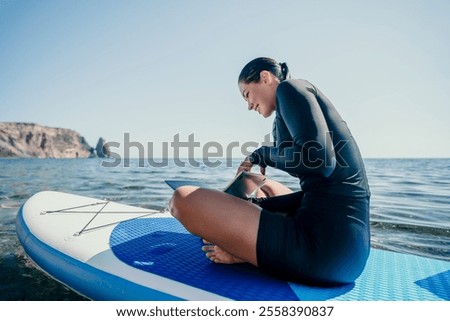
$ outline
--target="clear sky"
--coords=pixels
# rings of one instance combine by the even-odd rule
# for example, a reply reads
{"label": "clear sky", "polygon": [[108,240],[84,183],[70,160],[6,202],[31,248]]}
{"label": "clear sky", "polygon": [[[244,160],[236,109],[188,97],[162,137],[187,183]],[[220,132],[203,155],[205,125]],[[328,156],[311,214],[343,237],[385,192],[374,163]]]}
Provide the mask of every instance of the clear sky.
{"label": "clear sky", "polygon": [[[185,142],[191,133],[202,146],[211,141],[217,141],[225,147],[232,142],[262,142],[265,134],[271,132],[272,118],[265,119],[255,112],[249,112],[238,91],[237,78],[242,67],[253,58],[267,56],[287,62],[294,77],[307,79],[320,88],[333,102],[352,131],[364,157],[450,157],[450,0],[360,1],[242,1],[162,1],[11,1],[0,0],[0,121],[36,122],[42,125],[70,128],[80,132],[94,147],[100,135],[108,141],[124,142],[124,133],[128,133],[131,140],[145,145],[152,141],[154,154],[162,154],[162,142],[171,142],[176,134]],[[233,156],[240,157],[238,148]]]}

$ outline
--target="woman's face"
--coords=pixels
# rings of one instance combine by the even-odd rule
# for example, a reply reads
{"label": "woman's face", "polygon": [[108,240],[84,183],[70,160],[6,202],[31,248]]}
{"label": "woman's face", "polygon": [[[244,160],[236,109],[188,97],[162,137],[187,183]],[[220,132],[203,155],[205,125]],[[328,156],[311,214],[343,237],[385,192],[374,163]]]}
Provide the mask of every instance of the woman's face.
{"label": "woman's face", "polygon": [[261,71],[261,77],[259,82],[254,82],[247,84],[243,82],[239,82],[239,89],[243,97],[248,103],[248,109],[257,111],[261,115],[266,118],[270,116],[275,110],[276,102],[276,89],[279,83],[279,81],[270,73],[266,71]]}

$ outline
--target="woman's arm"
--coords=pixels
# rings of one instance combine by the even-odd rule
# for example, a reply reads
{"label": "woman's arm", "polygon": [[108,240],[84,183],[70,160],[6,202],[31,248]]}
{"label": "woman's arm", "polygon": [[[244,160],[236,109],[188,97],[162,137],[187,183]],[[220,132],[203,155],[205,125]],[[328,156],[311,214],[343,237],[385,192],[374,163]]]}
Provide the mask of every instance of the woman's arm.
{"label": "woman's arm", "polygon": [[276,147],[263,146],[252,153],[250,159],[253,164],[257,164],[261,166],[269,166],[277,168],[292,174],[300,176],[307,173],[316,174],[327,177],[332,173],[335,167],[335,156],[331,136],[320,106],[316,98],[316,90],[311,84],[305,85],[305,82],[296,80],[291,80],[280,83],[277,90],[278,111],[286,125],[291,137],[293,138],[293,142],[278,142]]}

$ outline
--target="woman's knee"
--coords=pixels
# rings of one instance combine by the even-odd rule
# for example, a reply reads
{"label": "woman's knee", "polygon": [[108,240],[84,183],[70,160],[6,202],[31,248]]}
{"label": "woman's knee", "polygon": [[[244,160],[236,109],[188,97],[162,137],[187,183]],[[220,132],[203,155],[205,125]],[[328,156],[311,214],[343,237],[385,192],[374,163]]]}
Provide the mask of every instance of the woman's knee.
{"label": "woman's knee", "polygon": [[185,214],[188,212],[189,198],[190,194],[195,191],[198,187],[190,186],[181,186],[175,190],[169,202],[169,211],[173,216],[179,220],[183,220]]}
{"label": "woman's knee", "polygon": [[274,180],[267,180],[261,188],[261,190],[265,193],[267,197],[279,196],[280,195],[289,194],[293,191],[284,185]]}

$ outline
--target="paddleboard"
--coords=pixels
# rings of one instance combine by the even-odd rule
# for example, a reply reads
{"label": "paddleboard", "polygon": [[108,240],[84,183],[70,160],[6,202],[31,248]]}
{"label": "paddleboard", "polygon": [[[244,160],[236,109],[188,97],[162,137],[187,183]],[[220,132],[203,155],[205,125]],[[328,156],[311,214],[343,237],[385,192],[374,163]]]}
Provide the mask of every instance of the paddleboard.
{"label": "paddleboard", "polygon": [[58,281],[91,300],[247,300],[278,301],[313,300],[450,300],[450,262],[375,249],[372,250],[364,272],[354,283],[336,287],[322,288],[287,282],[270,276],[247,264],[221,265],[210,262],[200,250],[201,240],[185,230],[183,226],[167,212],[161,212],[83,196],[51,191],[43,191],[34,195],[23,204],[18,213],[16,223],[17,235],[27,255],[43,271]]}

